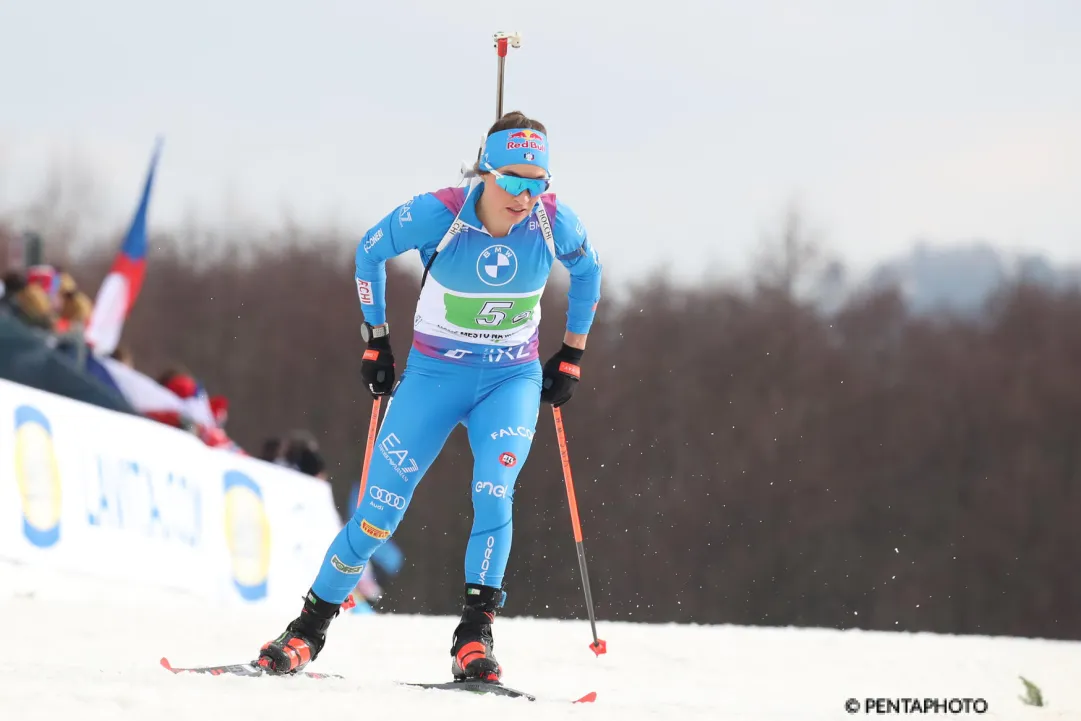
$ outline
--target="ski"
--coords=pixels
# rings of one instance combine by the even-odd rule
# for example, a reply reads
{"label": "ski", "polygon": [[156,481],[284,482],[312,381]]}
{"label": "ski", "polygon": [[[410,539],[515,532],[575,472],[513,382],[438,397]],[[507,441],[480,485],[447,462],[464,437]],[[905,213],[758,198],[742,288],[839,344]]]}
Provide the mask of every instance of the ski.
{"label": "ski", "polygon": [[[429,690],[447,690],[460,691],[483,695],[487,694],[513,698],[524,698],[531,702],[536,701],[538,697],[527,692],[498,683],[477,681],[430,682],[432,683],[397,681],[398,685]],[[265,669],[251,662],[231,664],[188,667],[174,667],[165,656],[160,661],[161,666],[174,674],[188,673],[217,676],[228,675],[247,677],[280,676],[267,673]],[[319,679],[344,679],[342,675],[305,671],[301,671],[283,675]],[[589,692],[572,703],[593,703],[597,696],[596,692]]]}
{"label": "ski", "polygon": [[[430,690],[442,690],[461,691],[478,694],[488,694],[514,698],[524,698],[531,702],[536,701],[537,697],[530,693],[495,682],[472,681],[432,682],[428,683],[418,682],[396,682],[400,685]],[[572,702],[576,703],[591,703],[595,701],[597,696],[596,692],[591,692]]]}
{"label": "ski", "polygon": [[450,682],[432,682],[428,683],[418,682],[397,682],[401,685],[431,690],[452,690],[480,694],[488,694],[504,696],[514,698],[525,698],[530,701],[536,701],[536,697],[529,693],[494,682],[472,681],[452,681]]}
{"label": "ski", "polygon": [[[246,663],[179,668],[172,666],[166,657],[162,657],[160,662],[163,667],[175,674],[184,673],[191,673],[209,675],[233,675],[245,677],[258,677],[272,675],[267,673],[265,669],[251,662]],[[335,674],[302,671],[286,675],[320,679],[333,678],[341,679],[345,677]]]}

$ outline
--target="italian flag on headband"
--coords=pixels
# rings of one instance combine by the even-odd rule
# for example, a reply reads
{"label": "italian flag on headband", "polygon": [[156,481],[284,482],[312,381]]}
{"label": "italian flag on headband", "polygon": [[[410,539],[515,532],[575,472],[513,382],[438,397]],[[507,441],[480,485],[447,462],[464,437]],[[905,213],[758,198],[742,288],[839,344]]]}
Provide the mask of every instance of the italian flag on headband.
{"label": "italian flag on headband", "polygon": [[155,173],[163,142],[159,138],[153,151],[141,198],[127,233],[108,273],[100,286],[85,333],[85,339],[96,355],[106,356],[114,351],[120,339],[125,321],[135,303],[144,280],[147,260],[147,212]]}

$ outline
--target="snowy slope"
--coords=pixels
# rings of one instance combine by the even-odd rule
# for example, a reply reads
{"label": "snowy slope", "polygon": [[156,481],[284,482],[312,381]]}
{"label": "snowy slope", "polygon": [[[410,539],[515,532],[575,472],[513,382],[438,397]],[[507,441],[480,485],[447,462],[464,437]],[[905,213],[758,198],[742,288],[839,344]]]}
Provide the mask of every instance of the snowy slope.
{"label": "snowy slope", "polygon": [[[393,680],[448,680],[450,635],[456,619],[408,616],[345,616],[335,620],[326,652],[310,669],[342,673],[348,680],[331,680],[174,676],[157,665],[164,654],[177,666],[249,660],[289,619],[277,613],[221,611],[181,597],[161,597],[148,590],[112,589],[81,579],[56,580],[22,567],[0,563],[0,618],[5,619],[4,654],[0,655],[0,718],[23,721],[71,719],[164,720],[261,719],[450,719],[459,712],[471,718],[530,719],[842,719],[878,714],[846,714],[843,704],[848,697],[982,697],[990,711],[966,718],[1039,719],[1081,718],[1081,644],[1030,640],[813,630],[641,625],[601,622],[601,637],[608,641],[610,653],[597,659],[587,648],[591,638],[588,622],[501,618],[496,623],[497,653],[506,670],[504,682],[538,694],[538,702],[401,688]],[[1049,706],[1027,707],[1017,699],[1023,690],[1019,674],[1040,684]],[[569,704],[589,690],[599,693],[595,704]]]}

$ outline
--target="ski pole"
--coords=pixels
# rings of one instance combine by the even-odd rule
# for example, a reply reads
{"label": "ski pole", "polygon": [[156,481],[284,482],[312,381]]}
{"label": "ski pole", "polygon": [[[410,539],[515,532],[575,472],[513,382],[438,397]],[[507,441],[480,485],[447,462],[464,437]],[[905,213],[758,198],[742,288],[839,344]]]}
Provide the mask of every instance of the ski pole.
{"label": "ski pole", "polygon": [[521,44],[521,35],[517,32],[496,32],[494,38],[498,56],[497,81],[497,106],[496,119],[501,118],[503,114],[504,80],[505,62],[509,47],[520,48]]}
{"label": "ski pole", "polygon": [[380,416],[382,396],[376,396],[373,401],[372,411],[369,426],[360,484],[357,497],[357,507],[358,509],[363,498],[369,472],[370,461],[373,453],[374,443],[377,436]]}
{"label": "ski pole", "polygon": [[587,568],[583,541],[570,464],[569,456],[562,418],[561,410],[554,405],[552,409],[562,465],[572,525],[585,597],[594,640],[589,648],[598,656],[606,652],[606,642],[598,638],[592,597]]}
{"label": "ski pole", "polygon": [[[361,477],[356,500],[356,507],[359,508],[363,500],[368,476],[370,463],[379,426],[382,396],[376,396],[373,401]],[[347,611],[356,606],[355,594],[357,589],[353,589],[342,604],[342,610]]]}

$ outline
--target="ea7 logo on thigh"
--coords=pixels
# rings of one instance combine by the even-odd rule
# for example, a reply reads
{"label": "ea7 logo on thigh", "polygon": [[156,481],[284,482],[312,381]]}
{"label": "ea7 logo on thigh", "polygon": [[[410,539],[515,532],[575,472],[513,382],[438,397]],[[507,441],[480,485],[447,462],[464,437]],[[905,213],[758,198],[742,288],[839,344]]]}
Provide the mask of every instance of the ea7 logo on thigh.
{"label": "ea7 logo on thigh", "polygon": [[509,452],[505,452],[500,455],[499,463],[505,467],[512,467],[517,464],[517,459],[514,453]]}
{"label": "ea7 logo on thigh", "polygon": [[409,481],[408,474],[418,470],[418,464],[407,449],[401,448],[401,442],[395,433],[390,433],[379,445],[380,451],[401,478],[407,482]]}

